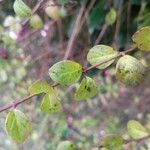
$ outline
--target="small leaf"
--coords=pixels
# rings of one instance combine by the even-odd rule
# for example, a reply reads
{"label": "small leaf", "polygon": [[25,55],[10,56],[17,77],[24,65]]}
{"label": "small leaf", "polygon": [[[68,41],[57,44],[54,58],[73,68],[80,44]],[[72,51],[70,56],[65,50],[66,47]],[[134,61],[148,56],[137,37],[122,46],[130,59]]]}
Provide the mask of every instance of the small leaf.
{"label": "small leaf", "polygon": [[16,14],[17,15],[21,17],[27,17],[31,16],[32,12],[33,11],[29,8],[31,7],[29,7],[21,0],[15,0],[13,7]]}
{"label": "small leaf", "polygon": [[58,83],[62,84],[63,85],[70,85],[76,82],[80,77],[82,73],[82,66],[79,64],[75,62],[68,60],[65,60],[61,61],[53,65],[49,70],[49,74],[52,79],[53,80]]}
{"label": "small leaf", "polygon": [[143,51],[150,51],[150,26],[146,26],[148,27],[144,27],[142,28],[138,31],[132,36],[132,39],[135,43],[138,48]]}
{"label": "small leaf", "polygon": [[116,76],[118,80],[122,83],[127,84],[125,85],[135,86],[139,84],[143,81],[145,74],[145,68],[144,66],[140,61],[133,57],[129,55],[126,55],[122,57],[118,60],[116,67]]}
{"label": "small leaf", "polygon": [[111,8],[111,9],[106,16],[105,21],[107,25],[113,25],[114,24],[116,20],[117,14],[114,8]]}
{"label": "small leaf", "polygon": [[30,26],[35,29],[39,29],[43,28],[43,22],[39,15],[35,14],[31,17],[29,24],[30,22]]}
{"label": "small leaf", "polygon": [[82,78],[84,79],[82,80],[80,85],[75,94],[75,98],[78,100],[83,100],[89,98],[90,98],[96,95],[98,91],[97,88],[97,87],[93,79],[89,77],[84,77],[86,78]]}
{"label": "small leaf", "polygon": [[[106,60],[107,60],[112,57],[116,55],[117,53],[113,48],[105,45],[97,45],[95,46],[89,50],[87,57],[88,62],[92,65],[103,62]],[[101,65],[96,68],[100,69],[104,69],[106,68],[114,62],[114,60],[112,60],[108,62]]]}
{"label": "small leaf", "polygon": [[58,8],[57,4],[53,1],[48,1],[45,8],[45,12],[47,15],[49,17],[55,21],[59,20],[61,18],[59,6]]}
{"label": "small leaf", "polygon": [[49,113],[59,112],[62,111],[62,105],[59,99],[56,95],[52,94],[46,94],[43,99],[41,103],[41,104],[40,108],[42,112]]}
{"label": "small leaf", "polygon": [[77,149],[74,143],[70,141],[64,141],[60,143],[59,143],[56,150],[77,150]]}
{"label": "small leaf", "polygon": [[5,126],[7,133],[11,138],[11,139],[17,143],[21,143],[25,141],[29,134],[31,130],[31,124],[29,120],[25,115],[25,114],[20,111],[15,109],[15,110],[12,111],[8,113],[7,118],[6,116]]}
{"label": "small leaf", "polygon": [[146,131],[145,127],[142,126],[138,121],[134,120],[130,120],[127,124],[127,126],[128,134],[134,139],[138,139],[148,136],[147,129]]}
{"label": "small leaf", "polygon": [[122,150],[124,142],[124,138],[123,140],[122,136],[118,135],[109,135],[111,136],[107,136],[102,139],[101,144],[102,146],[108,150]]}
{"label": "small leaf", "polygon": [[30,93],[30,94],[34,94],[47,93],[55,93],[55,91],[51,85],[44,81],[37,81],[31,85],[28,90]]}

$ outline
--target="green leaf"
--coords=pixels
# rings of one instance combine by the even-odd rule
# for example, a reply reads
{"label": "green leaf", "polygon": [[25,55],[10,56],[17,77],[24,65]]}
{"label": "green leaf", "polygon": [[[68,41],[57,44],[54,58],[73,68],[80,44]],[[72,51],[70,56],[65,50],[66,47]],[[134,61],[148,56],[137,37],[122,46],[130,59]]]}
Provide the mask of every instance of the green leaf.
{"label": "green leaf", "polygon": [[55,93],[55,91],[51,85],[44,81],[37,81],[31,85],[28,90],[30,93],[30,94],[34,94],[47,93]]}
{"label": "green leaf", "polygon": [[43,99],[41,103],[41,104],[40,108],[42,112],[49,113],[53,113],[62,111],[62,105],[59,99],[56,95],[52,94],[46,94]]}
{"label": "green leaf", "polygon": [[105,18],[105,21],[108,26],[111,25],[113,25],[114,24],[116,20],[117,14],[114,8],[111,8],[111,9],[108,13]]}
{"label": "green leaf", "polygon": [[[117,52],[111,47],[104,45],[97,45],[95,46],[89,50],[87,57],[88,62],[92,65],[103,62],[111,58],[117,54]],[[106,68],[114,62],[114,60],[112,60],[110,61],[105,63],[97,67],[99,69],[104,69]]]}
{"label": "green leaf", "polygon": [[70,141],[64,141],[60,143],[59,143],[56,150],[77,150],[77,149],[74,143]]}
{"label": "green leaf", "polygon": [[35,29],[39,29],[43,28],[44,24],[43,26],[43,22],[39,15],[35,14],[30,18],[30,22],[29,23],[31,27]]}
{"label": "green leaf", "polygon": [[15,0],[13,7],[16,14],[17,15],[21,17],[30,17],[32,13],[32,12],[31,8],[27,5],[21,0]]}
{"label": "green leaf", "polygon": [[138,121],[134,120],[130,120],[127,124],[127,126],[128,134],[134,139],[138,139],[148,136],[148,133],[146,129],[144,129],[146,128],[142,126]]}
{"label": "green leaf", "polygon": [[31,124],[29,120],[25,115],[25,114],[20,111],[15,109],[15,110],[12,111],[8,113],[7,118],[6,116],[5,126],[7,133],[11,138],[11,139],[17,143],[21,143],[25,141],[25,140],[28,136],[31,130]]}
{"label": "green leaf", "polygon": [[129,55],[126,55],[122,57],[118,60],[116,67],[116,76],[118,80],[122,83],[127,84],[125,85],[135,86],[141,83],[143,80],[145,76],[145,68],[144,66],[140,61],[133,57]]}
{"label": "green leaf", "polygon": [[123,140],[122,136],[118,135],[109,135],[111,136],[107,136],[102,139],[101,144],[102,146],[108,150],[122,150],[123,149],[124,139]]}
{"label": "green leaf", "polygon": [[70,85],[76,82],[80,77],[82,73],[82,66],[79,64],[75,62],[68,60],[64,60],[62,61],[61,61],[53,65],[49,70],[49,74],[52,79],[53,80],[58,83],[64,85]]}
{"label": "green leaf", "polygon": [[97,88],[97,87],[94,80],[93,79],[89,77],[84,77],[86,78],[82,78],[84,79],[82,80],[80,85],[75,94],[75,98],[78,100],[83,100],[89,98],[90,98],[96,95],[98,91]]}
{"label": "green leaf", "polygon": [[133,43],[134,41],[136,45],[140,50],[145,51],[150,51],[150,26],[146,26],[148,27],[144,27],[142,28],[133,35],[132,37]]}

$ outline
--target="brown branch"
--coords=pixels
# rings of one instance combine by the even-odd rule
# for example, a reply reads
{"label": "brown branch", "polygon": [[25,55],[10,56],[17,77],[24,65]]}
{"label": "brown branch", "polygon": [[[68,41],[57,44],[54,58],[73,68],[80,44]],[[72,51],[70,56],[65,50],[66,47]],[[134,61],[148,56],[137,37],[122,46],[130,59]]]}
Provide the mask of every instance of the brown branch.
{"label": "brown branch", "polygon": [[20,100],[17,100],[5,106],[0,109],[0,112],[2,112],[6,110],[14,107],[14,108],[18,106],[20,104],[32,98],[33,97],[37,96],[37,94],[32,94],[34,95],[31,95],[27,97]]}
{"label": "brown branch", "polygon": [[69,41],[66,52],[64,58],[64,59],[68,59],[69,56],[73,46],[75,40],[77,36],[80,31],[80,27],[81,28],[80,26],[79,28],[82,17],[85,7],[85,5],[83,5],[80,9],[79,14],[76,21],[72,34],[72,35]]}
{"label": "brown branch", "polygon": [[[98,67],[98,66],[103,64],[109,61],[119,57],[120,56],[125,55],[125,54],[135,50],[137,48],[135,47],[133,48],[131,48],[123,52],[120,52],[114,56],[102,62],[96,64],[89,67],[88,68],[84,67],[83,72],[84,73],[85,73],[96,67]],[[2,112],[9,109],[14,107],[14,108],[18,106],[20,104],[25,102],[33,97],[37,96],[39,94],[35,94],[31,95],[27,97],[20,100],[17,100],[12,103],[9,104],[1,108],[0,107],[0,112]],[[53,88],[58,86],[60,84],[58,83],[52,85]]]}
{"label": "brown branch", "polygon": [[95,4],[96,0],[92,0],[89,5],[89,6],[86,11],[84,15],[83,17],[83,15],[86,5],[83,5],[80,10],[79,13],[78,17],[77,18],[73,32],[68,44],[66,53],[65,54],[64,59],[68,59],[68,57],[69,57],[75,41],[84,23],[86,19],[87,17],[88,19],[88,15],[91,10],[92,9],[94,4]]}
{"label": "brown branch", "polygon": [[99,44],[97,43],[101,43],[99,42],[103,39],[102,38],[106,31],[108,27],[107,24],[104,24],[101,31],[98,36],[94,45]]}

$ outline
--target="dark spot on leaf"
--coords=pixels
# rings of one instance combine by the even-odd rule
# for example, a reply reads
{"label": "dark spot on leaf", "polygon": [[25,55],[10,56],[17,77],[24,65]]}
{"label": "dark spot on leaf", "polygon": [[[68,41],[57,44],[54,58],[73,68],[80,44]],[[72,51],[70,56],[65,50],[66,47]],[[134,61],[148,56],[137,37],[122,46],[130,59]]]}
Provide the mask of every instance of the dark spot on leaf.
{"label": "dark spot on leaf", "polygon": [[87,91],[90,92],[91,90],[90,86],[89,88],[88,86]]}

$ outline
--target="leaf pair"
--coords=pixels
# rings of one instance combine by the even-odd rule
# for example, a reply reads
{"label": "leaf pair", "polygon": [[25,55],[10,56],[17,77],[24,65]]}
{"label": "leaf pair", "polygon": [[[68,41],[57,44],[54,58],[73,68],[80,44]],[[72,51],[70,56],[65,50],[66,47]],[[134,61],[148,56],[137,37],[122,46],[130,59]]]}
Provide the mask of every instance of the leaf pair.
{"label": "leaf pair", "polygon": [[56,112],[60,112],[62,110],[62,106],[60,101],[58,97],[56,92],[51,85],[44,81],[38,81],[34,83],[29,89],[30,94],[38,94],[45,93],[45,95],[42,100],[40,108],[42,112],[51,113]]}
{"label": "leaf pair", "polygon": [[[123,150],[123,146],[125,143],[125,141],[121,135],[111,135],[104,137],[101,141],[101,146],[107,149],[108,150]],[[136,140],[141,139],[148,136],[149,135],[146,129],[138,122],[134,120],[130,120],[127,124],[127,127],[128,133],[132,138]]]}

